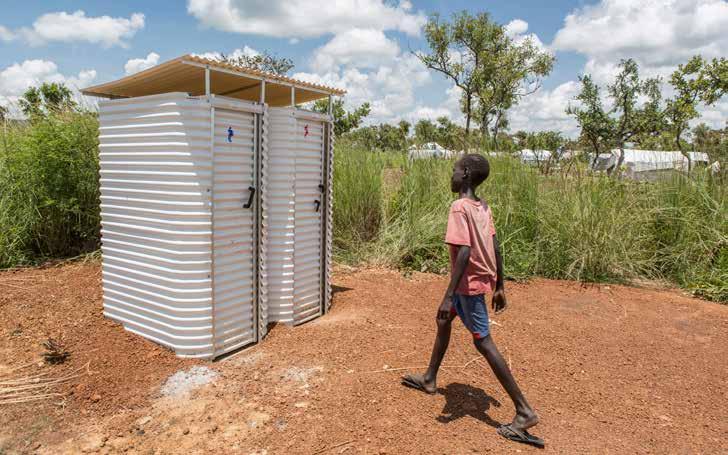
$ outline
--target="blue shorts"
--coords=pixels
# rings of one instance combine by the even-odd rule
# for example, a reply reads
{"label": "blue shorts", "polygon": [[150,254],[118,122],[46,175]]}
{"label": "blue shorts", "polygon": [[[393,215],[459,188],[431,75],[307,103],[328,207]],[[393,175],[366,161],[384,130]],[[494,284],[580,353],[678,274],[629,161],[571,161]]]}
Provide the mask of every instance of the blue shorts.
{"label": "blue shorts", "polygon": [[452,298],[453,304],[451,310],[451,314],[457,314],[460,318],[465,326],[471,333],[476,341],[489,336],[489,321],[484,294],[468,296],[455,293]]}

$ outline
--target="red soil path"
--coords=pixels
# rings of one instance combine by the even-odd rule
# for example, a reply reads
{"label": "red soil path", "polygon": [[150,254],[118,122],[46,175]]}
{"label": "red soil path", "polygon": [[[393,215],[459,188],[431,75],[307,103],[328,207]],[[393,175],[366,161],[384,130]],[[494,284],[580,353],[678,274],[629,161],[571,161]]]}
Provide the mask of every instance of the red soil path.
{"label": "red soil path", "polygon": [[[0,453],[181,453],[379,453],[402,454],[527,453],[728,453],[728,307],[689,298],[676,291],[607,286],[583,286],[569,282],[535,280],[525,283],[507,283],[510,309],[494,317],[493,336],[543,423],[532,431],[548,442],[543,452],[499,438],[492,426],[512,419],[512,405],[476,352],[465,329],[457,322],[436,395],[427,396],[399,385],[400,368],[425,366],[435,331],[434,314],[446,284],[445,277],[420,274],[407,278],[396,272],[372,270],[338,273],[334,279],[337,289],[331,314],[297,328],[275,327],[263,343],[219,362],[179,360],[166,350],[129,333],[101,316],[100,276],[98,263],[77,264],[0,273],[0,374],[33,361],[32,370],[59,377],[77,370],[81,375],[56,390],[63,396],[48,401],[0,406]],[[206,365],[219,373],[217,380],[184,398],[161,398],[158,388],[170,374],[193,365]],[[59,340],[72,355],[63,365],[47,366],[40,361],[41,343],[49,337]]]}

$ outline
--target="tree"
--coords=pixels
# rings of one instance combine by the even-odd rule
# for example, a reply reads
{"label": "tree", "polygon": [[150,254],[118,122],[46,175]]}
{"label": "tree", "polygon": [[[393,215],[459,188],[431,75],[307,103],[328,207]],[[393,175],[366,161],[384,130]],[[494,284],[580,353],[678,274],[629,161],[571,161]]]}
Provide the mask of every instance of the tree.
{"label": "tree", "polygon": [[401,121],[397,124],[400,130],[402,135],[406,138],[410,135],[409,134],[411,128],[411,124],[405,120],[399,120]]}
{"label": "tree", "polygon": [[292,60],[287,58],[281,58],[271,55],[264,51],[262,54],[249,55],[245,54],[233,56],[220,53],[221,59],[227,63],[238,67],[255,69],[262,71],[279,75],[286,75],[295,66]]}
{"label": "tree", "polygon": [[578,106],[568,105],[566,112],[570,115],[574,115],[581,130],[580,135],[581,139],[591,147],[593,155],[592,166],[596,163],[597,157],[602,153],[608,150],[611,145],[614,125],[612,120],[604,109],[600,93],[599,86],[593,82],[591,76],[587,74],[578,78],[582,86],[580,93],[574,98],[579,102]]}
{"label": "tree", "polygon": [[73,98],[71,90],[62,83],[44,83],[39,87],[30,87],[22,96],[19,101],[22,112],[28,117],[32,117],[60,111],[75,108],[76,104]]}
{"label": "tree", "polygon": [[[664,123],[664,113],[661,109],[660,79],[656,78],[640,80],[638,66],[634,60],[628,59],[620,62],[620,70],[612,84],[608,84],[607,91],[613,102],[613,107],[608,113],[604,111],[598,87],[588,74],[580,78],[583,89],[575,99],[581,102],[581,107],[568,106],[567,113],[575,116],[582,130],[581,133],[593,147],[595,153],[594,162],[599,153],[614,145],[619,148],[620,153],[615,167],[607,171],[610,173],[615,169],[619,170],[624,162],[625,144],[639,136],[660,131]],[[643,96],[647,100],[639,107],[638,100]]]}
{"label": "tree", "polygon": [[0,106],[0,122],[4,122],[8,114],[8,110],[5,106],[1,105]]}
{"label": "tree", "polygon": [[437,127],[430,120],[422,119],[415,124],[414,133],[415,131],[415,142],[421,145],[425,143],[434,142],[437,140]]}
{"label": "tree", "polygon": [[507,128],[507,111],[518,103],[523,97],[535,92],[540,87],[541,79],[551,72],[555,58],[549,53],[542,50],[529,38],[516,42],[505,33],[500,25],[495,25],[501,29],[499,33],[494,33],[489,36],[492,41],[489,46],[489,51],[483,54],[480,67],[476,69],[475,93],[477,100],[476,112],[483,137],[492,137],[494,150],[498,150],[498,136],[499,130]]}
{"label": "tree", "polygon": [[442,73],[463,91],[463,111],[466,117],[465,130],[465,136],[469,135],[473,104],[473,97],[475,93],[479,69],[483,58],[490,49],[493,43],[498,41],[497,35],[505,34],[502,27],[492,21],[487,13],[479,13],[474,17],[467,10],[453,15],[452,22],[441,21],[440,16],[436,14],[432,15],[424,28],[425,36],[430,48],[430,53],[414,53],[428,68]]}
{"label": "tree", "polygon": [[688,171],[691,171],[692,163],[689,153],[685,150],[686,146],[683,136],[689,129],[689,123],[700,116],[697,110],[698,104],[701,100],[707,105],[713,104],[719,100],[726,91],[728,84],[728,62],[724,59],[714,59],[710,64],[698,56],[694,56],[685,64],[679,65],[677,70],[672,73],[670,82],[675,92],[674,97],[668,100],[665,112],[669,128],[674,136],[677,148],[686,158],[688,162]]}
{"label": "tree", "polygon": [[703,122],[694,128],[692,132],[693,136],[693,146],[696,151],[708,154],[710,162],[719,161],[724,162],[728,162],[728,122],[724,129],[712,129]]}
{"label": "tree", "polygon": [[[334,121],[334,131],[336,136],[339,136],[354,129],[359,127],[363,120],[370,112],[370,107],[369,103],[365,103],[352,111],[346,111],[344,108],[344,103],[342,99],[334,99],[332,102],[332,113]],[[328,113],[328,99],[322,99],[314,102],[313,110],[322,113]]]}
{"label": "tree", "polygon": [[[653,78],[643,81],[639,80],[639,71],[637,63],[631,58],[620,62],[620,70],[613,83],[607,86],[608,92],[614,103],[611,113],[615,118],[612,137],[620,151],[616,166],[617,170],[621,169],[624,159],[624,153],[625,144],[637,135],[652,131],[659,131],[662,121],[662,114],[659,108],[661,96],[658,78]],[[649,97],[643,108],[638,108],[637,103],[639,97],[643,95]]]}

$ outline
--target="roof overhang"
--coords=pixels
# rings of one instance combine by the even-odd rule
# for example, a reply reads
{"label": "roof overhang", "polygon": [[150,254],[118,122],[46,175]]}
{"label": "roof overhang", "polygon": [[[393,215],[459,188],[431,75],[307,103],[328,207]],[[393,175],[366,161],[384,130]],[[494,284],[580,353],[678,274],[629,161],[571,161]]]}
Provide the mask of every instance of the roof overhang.
{"label": "roof overhang", "polygon": [[242,68],[222,62],[189,55],[185,55],[115,81],[86,88],[81,91],[84,95],[108,98],[127,98],[174,92],[185,92],[193,96],[207,95],[206,73],[209,69],[209,93],[217,95],[252,101],[263,101],[272,106],[288,106],[313,101],[331,96],[341,96],[345,94],[343,90],[297,80],[287,77],[250,68]]}

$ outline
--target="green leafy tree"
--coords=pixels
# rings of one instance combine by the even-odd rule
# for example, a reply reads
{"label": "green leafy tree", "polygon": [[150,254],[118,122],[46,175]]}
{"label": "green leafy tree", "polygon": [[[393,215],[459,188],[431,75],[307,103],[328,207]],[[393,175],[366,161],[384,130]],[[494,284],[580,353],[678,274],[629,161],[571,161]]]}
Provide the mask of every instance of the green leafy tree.
{"label": "green leafy tree", "polygon": [[432,142],[436,142],[438,138],[437,129],[436,125],[429,120],[426,119],[422,119],[415,124],[415,142],[418,144],[422,144]]}
{"label": "green leafy tree", "polygon": [[[600,152],[608,150],[612,146],[616,146],[620,151],[616,166],[608,172],[621,169],[624,159],[625,144],[640,136],[660,131],[664,124],[664,112],[661,108],[660,80],[656,77],[640,81],[638,65],[633,59],[621,60],[620,71],[616,76],[614,82],[607,85],[607,92],[613,103],[613,108],[608,112],[604,111],[598,87],[588,75],[581,77],[582,89],[576,98],[580,103],[580,107],[568,106],[567,113],[575,116],[581,128],[581,135],[591,144],[595,154],[594,161]],[[639,106],[638,100],[643,97],[647,100]]]}
{"label": "green leafy tree", "polygon": [[467,10],[453,15],[451,22],[443,21],[438,14],[432,15],[424,28],[424,33],[430,49],[429,53],[416,52],[415,54],[427,67],[444,75],[463,91],[463,101],[462,106],[465,117],[465,136],[469,135],[473,108],[473,101],[479,76],[478,72],[482,64],[482,60],[487,53],[492,50],[493,43],[498,41],[495,35],[500,35],[504,33],[502,27],[493,22],[487,13],[479,13],[473,17]]}
{"label": "green leafy tree", "polygon": [[[639,69],[637,64],[633,59],[621,60],[620,70],[613,83],[607,86],[608,92],[614,103],[611,113],[614,117],[612,137],[620,151],[616,166],[617,170],[621,169],[624,159],[625,144],[632,140],[635,136],[660,129],[662,122],[662,114],[660,110],[661,93],[659,89],[659,79],[654,77],[641,82],[639,75]],[[648,98],[641,109],[637,103],[640,96],[644,96]]]}
{"label": "green leafy tree", "polygon": [[291,59],[274,56],[264,51],[263,53],[252,55],[242,55],[232,56],[224,54],[220,54],[222,60],[227,63],[236,66],[244,68],[250,68],[279,75],[285,75],[295,67],[294,63]]}
{"label": "green leafy tree", "polygon": [[41,116],[53,112],[57,112],[70,109],[74,109],[77,106],[73,98],[71,90],[62,83],[44,83],[39,87],[32,87],[26,90],[19,101],[20,107],[23,113],[29,117]]}
{"label": "green leafy tree", "polygon": [[[342,99],[334,99],[332,102],[332,113],[334,121],[334,130],[337,137],[359,127],[364,119],[370,112],[370,103],[364,103],[360,106],[352,111],[346,111],[344,107],[344,103]],[[329,108],[328,103],[328,99],[322,99],[314,102],[313,110],[322,113],[327,113]]]}
{"label": "green leafy tree", "polygon": [[578,77],[582,87],[580,93],[574,98],[578,101],[578,105],[569,105],[567,109],[567,114],[575,116],[577,122],[580,128],[580,139],[589,146],[593,155],[592,162],[593,166],[599,154],[608,151],[611,146],[614,123],[604,108],[600,93],[600,89],[598,85],[594,83],[590,75]]}
{"label": "green leafy tree", "polygon": [[481,64],[476,70],[475,94],[477,99],[476,116],[479,122],[482,136],[492,138],[494,151],[498,149],[499,131],[507,128],[507,111],[518,103],[524,97],[535,92],[541,86],[541,79],[551,72],[555,58],[549,53],[540,49],[530,37],[517,42],[505,34],[502,26],[493,23],[491,27],[499,30],[489,35],[489,50],[485,52],[480,60]]}
{"label": "green leafy tree", "polygon": [[402,135],[406,138],[408,137],[410,132],[411,126],[411,124],[405,120],[399,120],[401,121],[397,124],[400,130]]}
{"label": "green leafy tree", "polygon": [[699,56],[694,56],[685,64],[679,65],[678,69],[671,74],[670,83],[675,92],[675,96],[668,100],[665,112],[670,132],[674,135],[676,147],[686,158],[688,162],[688,170],[690,171],[692,164],[690,156],[686,149],[687,145],[683,136],[689,132],[689,123],[699,117],[697,107],[701,101],[708,105],[713,104],[719,100],[726,91],[728,76],[728,62],[724,59],[714,59],[710,64]]}
{"label": "green leafy tree", "polygon": [[712,129],[704,123],[698,124],[692,131],[694,149],[699,152],[707,153],[711,162],[718,161],[724,163],[728,163],[728,121],[723,129]]}

